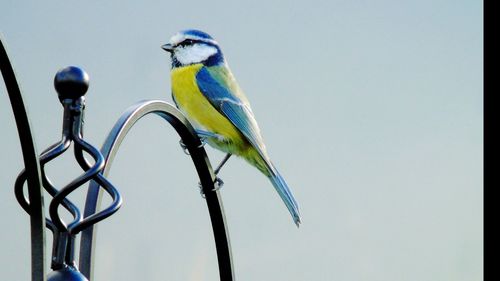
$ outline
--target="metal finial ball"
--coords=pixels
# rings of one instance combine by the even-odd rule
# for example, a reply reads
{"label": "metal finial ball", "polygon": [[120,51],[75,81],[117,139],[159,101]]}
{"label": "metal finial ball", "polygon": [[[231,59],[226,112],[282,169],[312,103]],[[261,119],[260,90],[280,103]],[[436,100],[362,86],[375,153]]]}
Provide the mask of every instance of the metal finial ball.
{"label": "metal finial ball", "polygon": [[88,280],[83,274],[76,270],[72,268],[66,267],[68,268],[65,268],[50,272],[47,277],[47,281],[88,281]]}
{"label": "metal finial ball", "polygon": [[66,99],[70,99],[75,100],[79,98],[84,95],[87,91],[89,86],[89,76],[85,71],[80,68],[73,66],[69,66],[59,70],[56,74],[54,80],[54,85],[56,90],[58,94],[59,99],[61,102]]}

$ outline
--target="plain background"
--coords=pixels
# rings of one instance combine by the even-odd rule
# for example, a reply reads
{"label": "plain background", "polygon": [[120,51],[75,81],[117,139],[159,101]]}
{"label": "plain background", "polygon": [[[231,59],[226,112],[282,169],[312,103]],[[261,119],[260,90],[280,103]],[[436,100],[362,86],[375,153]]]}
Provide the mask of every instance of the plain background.
{"label": "plain background", "polygon": [[[99,147],[114,123],[126,108],[142,99],[170,100],[169,56],[159,47],[180,29],[197,28],[212,34],[219,42],[234,73],[251,102],[271,157],[294,191],[302,211],[303,225],[297,230],[286,209],[265,177],[240,159],[231,159],[220,175],[226,184],[221,191],[227,216],[237,280],[345,280],[399,280],[482,280],[483,250],[483,116],[483,1],[424,0],[420,1],[247,1],[28,1],[0,0],[0,29],[24,92],[39,152],[60,139],[62,110],[52,85],[55,71],[70,64],[80,66],[90,74],[91,84],[87,97],[85,139]],[[175,132],[160,118],[150,116],[139,122],[125,141],[108,177],[122,192],[125,204],[116,215],[99,224],[96,280],[218,280],[215,251],[205,203],[199,195],[195,173],[188,157],[181,152]],[[1,160],[0,217],[3,226],[0,235],[0,274],[2,280],[29,280],[29,219],[15,201],[12,186],[23,165],[17,133],[3,83],[0,83]],[[81,174],[70,151],[47,166],[47,173],[59,187]],[[207,147],[214,166],[224,155]],[[79,203],[85,189],[70,196]]]}

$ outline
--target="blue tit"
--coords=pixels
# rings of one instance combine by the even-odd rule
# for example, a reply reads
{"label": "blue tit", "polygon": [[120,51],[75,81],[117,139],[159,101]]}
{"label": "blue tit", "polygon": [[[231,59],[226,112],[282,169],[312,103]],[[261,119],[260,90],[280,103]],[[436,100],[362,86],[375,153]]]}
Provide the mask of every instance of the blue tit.
{"label": "blue tit", "polygon": [[187,30],[176,33],[162,48],[170,53],[172,62],[171,76],[172,94],[176,106],[181,110],[196,129],[200,137],[204,138],[209,145],[228,154],[225,160],[231,155],[236,155],[243,158],[270,179],[276,191],[284,202],[297,226],[301,223],[298,204],[294,198],[286,182],[270,160],[258,126],[248,100],[239,86],[230,70],[218,43],[207,33],[197,30]]}

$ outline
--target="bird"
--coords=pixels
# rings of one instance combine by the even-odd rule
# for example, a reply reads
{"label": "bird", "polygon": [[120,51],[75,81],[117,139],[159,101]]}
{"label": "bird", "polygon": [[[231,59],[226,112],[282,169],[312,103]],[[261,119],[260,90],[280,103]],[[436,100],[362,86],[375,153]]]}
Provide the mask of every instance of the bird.
{"label": "bird", "polygon": [[272,163],[263,140],[262,135],[249,102],[232,73],[217,41],[204,31],[193,29],[186,29],[178,32],[171,37],[167,44],[161,45],[162,49],[170,53],[171,63],[171,87],[172,99],[177,107],[193,125],[199,137],[211,146],[225,153],[226,157],[215,171],[216,175],[231,155],[239,156],[255,167],[269,179],[290,213],[295,224],[299,227],[301,218],[298,205],[287,183]]}

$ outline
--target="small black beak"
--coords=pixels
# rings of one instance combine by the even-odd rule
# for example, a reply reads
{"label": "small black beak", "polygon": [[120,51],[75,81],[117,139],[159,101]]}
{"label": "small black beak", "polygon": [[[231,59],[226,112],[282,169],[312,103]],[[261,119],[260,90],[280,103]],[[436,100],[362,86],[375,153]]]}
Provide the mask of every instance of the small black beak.
{"label": "small black beak", "polygon": [[161,48],[166,51],[172,53],[173,53],[174,47],[173,48],[172,44],[168,43],[163,45],[162,44]]}

